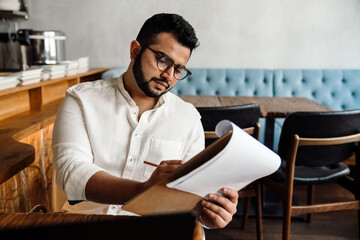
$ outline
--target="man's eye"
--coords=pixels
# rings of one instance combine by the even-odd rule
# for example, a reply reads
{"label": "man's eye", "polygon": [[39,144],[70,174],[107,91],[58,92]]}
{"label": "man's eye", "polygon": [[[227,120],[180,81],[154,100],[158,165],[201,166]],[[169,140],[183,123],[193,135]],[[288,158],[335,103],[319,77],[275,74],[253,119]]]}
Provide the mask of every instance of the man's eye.
{"label": "man's eye", "polygon": [[167,64],[167,62],[168,62],[166,58],[162,57],[161,56],[158,60],[159,63],[163,64]]}
{"label": "man's eye", "polygon": [[175,70],[176,75],[177,74],[181,74],[183,70],[184,69],[180,67],[176,67]]}

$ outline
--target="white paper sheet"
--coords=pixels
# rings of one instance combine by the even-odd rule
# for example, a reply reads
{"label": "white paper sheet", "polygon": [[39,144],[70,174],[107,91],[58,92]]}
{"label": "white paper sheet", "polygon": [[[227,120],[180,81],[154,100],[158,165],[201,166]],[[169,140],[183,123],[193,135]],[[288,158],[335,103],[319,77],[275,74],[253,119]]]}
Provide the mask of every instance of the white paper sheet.
{"label": "white paper sheet", "polygon": [[223,187],[228,187],[239,190],[255,180],[271,174],[279,168],[280,164],[280,157],[275,153],[250,135],[228,120],[223,120],[216,125],[216,134],[220,137],[232,129],[233,132],[229,142],[222,150],[211,159],[196,169],[180,178],[166,185],[168,187],[192,193],[204,197],[210,193],[216,193]]}

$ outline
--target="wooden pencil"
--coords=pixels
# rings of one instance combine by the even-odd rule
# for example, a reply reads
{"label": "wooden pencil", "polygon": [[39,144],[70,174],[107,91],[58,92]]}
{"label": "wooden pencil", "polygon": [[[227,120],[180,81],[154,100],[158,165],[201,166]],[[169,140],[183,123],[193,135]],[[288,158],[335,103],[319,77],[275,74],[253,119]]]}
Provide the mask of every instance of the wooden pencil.
{"label": "wooden pencil", "polygon": [[144,163],[155,167],[156,167],[160,166],[156,164],[151,162],[145,161],[144,162]]}

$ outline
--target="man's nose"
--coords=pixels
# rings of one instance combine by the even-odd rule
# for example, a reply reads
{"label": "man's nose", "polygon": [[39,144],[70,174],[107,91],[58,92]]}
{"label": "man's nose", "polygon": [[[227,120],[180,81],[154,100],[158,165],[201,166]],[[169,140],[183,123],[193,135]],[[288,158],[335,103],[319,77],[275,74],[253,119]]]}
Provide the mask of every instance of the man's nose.
{"label": "man's nose", "polygon": [[166,78],[170,85],[172,81],[175,80],[174,75],[174,66],[171,66],[168,70],[164,71],[160,74],[160,76]]}

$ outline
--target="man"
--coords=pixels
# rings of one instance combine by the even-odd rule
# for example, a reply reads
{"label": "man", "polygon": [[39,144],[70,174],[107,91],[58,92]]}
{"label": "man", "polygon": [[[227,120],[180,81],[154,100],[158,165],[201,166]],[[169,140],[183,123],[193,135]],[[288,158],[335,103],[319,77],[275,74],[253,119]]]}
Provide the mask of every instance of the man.
{"label": "man", "polygon": [[[110,214],[126,214],[120,207],[128,200],[151,186],[157,181],[174,170],[199,152],[204,148],[204,135],[199,114],[191,104],[187,103],[168,91],[179,81],[191,73],[185,68],[193,49],[197,47],[198,41],[193,27],[180,16],[173,14],[157,14],[146,21],[138,34],[137,39],[131,42],[130,49],[131,62],[126,72],[119,78],[83,83],[70,88],[59,110],[54,126],[53,143],[54,165],[57,175],[57,183],[67,195],[69,202],[81,201],[73,205],[66,203],[62,210],[77,213]],[[209,199],[218,204],[203,199],[202,204],[204,213],[201,217],[201,223],[210,228],[221,228],[227,226],[236,210],[238,194],[236,190],[224,188],[223,192],[227,197],[216,194],[209,194]],[[145,160],[159,165],[156,169],[152,166],[144,164]]]}

